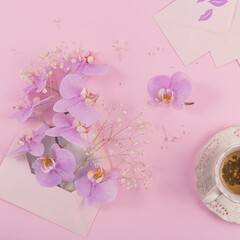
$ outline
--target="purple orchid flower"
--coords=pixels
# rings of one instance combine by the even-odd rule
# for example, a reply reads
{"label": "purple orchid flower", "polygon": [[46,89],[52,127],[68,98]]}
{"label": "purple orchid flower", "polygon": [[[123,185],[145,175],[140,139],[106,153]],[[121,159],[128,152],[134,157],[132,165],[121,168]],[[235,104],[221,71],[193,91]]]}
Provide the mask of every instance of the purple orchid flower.
{"label": "purple orchid flower", "polygon": [[20,138],[19,139],[18,144],[21,146],[18,148],[9,154],[9,155],[13,155],[18,154],[25,152],[29,152],[31,155],[36,156],[41,156],[44,152],[44,146],[41,141],[45,136],[46,131],[49,129],[49,126],[45,124],[42,127],[35,131],[36,130],[33,130],[31,135],[25,135]]}
{"label": "purple orchid flower", "polygon": [[85,83],[79,75],[73,74],[69,74],[64,77],[61,83],[59,90],[62,97],[63,98],[56,102],[53,108],[54,112],[70,112],[70,114],[82,122],[86,124],[90,125],[97,121],[100,117],[98,113],[94,109],[88,106],[94,104],[97,100],[100,95],[89,93],[87,88],[85,87]]}
{"label": "purple orchid flower", "polygon": [[176,72],[176,73],[172,75],[172,77],[167,76],[163,75],[159,75],[152,78],[149,82],[147,88],[149,94],[152,98],[152,99],[149,103],[150,105],[157,106],[172,104],[176,109],[180,109],[183,108],[185,100],[188,98],[191,92],[192,87],[190,82],[187,78],[185,74],[181,72]]}
{"label": "purple orchid flower", "polygon": [[33,92],[39,93],[40,91],[41,93],[44,88],[45,88],[47,80],[46,78],[46,74],[43,72],[42,72],[38,75],[34,74],[32,77],[32,84],[27,87],[23,90],[25,94],[24,96],[25,96]]}
{"label": "purple orchid flower", "polygon": [[94,204],[101,203],[99,204],[111,202],[115,199],[117,194],[118,188],[117,180],[118,174],[117,172],[110,172],[106,174],[104,170],[100,164],[94,164],[96,165],[91,164],[90,166],[82,169],[77,172],[75,179],[75,186],[77,190],[77,191],[80,195],[85,197],[85,204],[88,208],[89,207]]}
{"label": "purple orchid flower", "polygon": [[29,100],[29,103],[18,106],[19,111],[12,115],[11,117],[18,118],[18,120],[22,122],[26,121],[29,117],[34,116],[34,113],[37,112],[44,110],[48,108],[52,105],[54,96],[51,96],[41,100],[40,96],[36,97],[30,102]]}
{"label": "purple orchid flower", "polygon": [[85,58],[80,62],[79,62],[75,65],[74,72],[74,73],[79,75],[82,76],[86,75],[87,76],[95,76],[106,75],[108,70],[108,66],[105,64],[92,64],[92,63],[95,58],[94,56],[89,56]]}
{"label": "purple orchid flower", "polygon": [[59,185],[62,181],[67,181],[65,182],[73,181],[74,177],[73,173],[76,166],[75,161],[73,154],[69,151],[65,149],[60,148],[58,144],[53,144],[50,150],[50,156],[43,156],[39,158],[32,164],[32,168],[34,168],[37,181],[43,186],[47,187],[51,187]]}
{"label": "purple orchid flower", "polygon": [[84,139],[81,135],[85,133],[88,133],[89,129],[86,125],[82,123],[78,120],[69,115],[62,114],[58,113],[60,114],[55,114],[52,120],[52,121],[55,126],[54,128],[49,129],[46,133],[46,135],[54,137],[56,137],[60,136],[72,143],[82,147],[87,147],[91,145],[88,141]]}
{"label": "purple orchid flower", "polygon": [[90,53],[85,57],[79,56],[76,58],[72,58],[66,61],[61,61],[59,64],[61,69],[66,73],[72,72],[81,76],[95,76],[106,75],[108,70],[108,65],[104,64],[93,64],[93,62],[95,59],[95,57]]}

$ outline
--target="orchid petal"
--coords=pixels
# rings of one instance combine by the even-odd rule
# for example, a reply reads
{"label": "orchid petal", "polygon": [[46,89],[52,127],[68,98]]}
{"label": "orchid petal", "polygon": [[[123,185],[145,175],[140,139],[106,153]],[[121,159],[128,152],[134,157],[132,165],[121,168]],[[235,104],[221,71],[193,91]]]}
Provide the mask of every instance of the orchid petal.
{"label": "orchid petal", "polygon": [[72,116],[73,116],[83,123],[90,125],[94,123],[95,122],[100,119],[100,115],[92,108],[88,107],[85,103],[81,102],[78,103],[78,104],[68,107],[68,109]]}
{"label": "orchid petal", "polygon": [[48,108],[54,103],[53,98],[54,100],[54,96],[51,96],[46,98],[42,100],[41,100],[33,105],[36,110],[36,111],[40,111],[44,110]]}
{"label": "orchid petal", "polygon": [[86,64],[82,72],[84,75],[93,76],[102,75],[106,75],[108,71],[108,65],[104,64]]}
{"label": "orchid petal", "polygon": [[169,86],[171,82],[171,78],[168,76],[163,75],[159,75],[154,77],[149,81],[147,88],[149,95],[154,99],[158,99],[158,91],[163,88],[169,88]]}
{"label": "orchid petal", "polygon": [[25,144],[21,146],[12,152],[7,155],[10,156],[21,153],[26,152],[27,152],[29,148],[28,149],[28,144]]}
{"label": "orchid petal", "polygon": [[61,133],[61,136],[68,141],[76,145],[83,147],[87,147],[91,145],[89,142],[82,137],[80,135],[76,130],[72,128],[73,129],[70,129]]}
{"label": "orchid petal", "polygon": [[156,107],[163,107],[167,105],[162,103],[161,103],[153,99],[150,99],[148,102],[149,105]]}
{"label": "orchid petal", "polygon": [[22,98],[31,93],[35,91],[36,90],[36,86],[33,84],[29,86],[28,85],[25,89],[24,87],[24,90],[23,90],[25,94],[24,95]]}
{"label": "orchid petal", "polygon": [[79,97],[82,90],[85,86],[85,83],[79,75],[75,74],[69,74],[65,76],[62,81],[59,89],[61,96],[65,99],[69,99]]}
{"label": "orchid petal", "polygon": [[172,77],[172,82],[170,85],[170,87],[174,93],[175,98],[174,103],[174,107],[180,109],[184,106],[184,102],[189,96],[192,90],[191,84],[189,80],[187,80],[187,76],[184,73],[180,72],[176,72]]}
{"label": "orchid petal", "polygon": [[74,180],[75,176],[73,173],[74,172],[67,172],[60,168],[56,168],[56,170],[55,170],[57,174],[61,176],[62,180],[66,182],[69,182]]}
{"label": "orchid petal", "polygon": [[76,180],[75,181],[75,186],[77,190],[78,194],[80,194],[82,196],[86,197],[90,196],[91,192],[91,188],[93,184],[92,183],[88,178],[87,175],[81,177]]}
{"label": "orchid petal", "polygon": [[60,148],[58,144],[53,144],[51,147],[49,152],[51,157],[54,159],[56,159],[57,158],[56,151]]}
{"label": "orchid petal", "polygon": [[70,104],[69,101],[68,101],[64,99],[61,99],[59,100],[54,104],[53,109],[55,112],[66,112],[68,111],[67,108]]}
{"label": "orchid petal", "polygon": [[68,115],[63,114],[59,113],[61,114],[56,114],[54,115],[52,120],[53,124],[57,127],[61,127],[72,126],[72,122],[73,122],[72,118]]}
{"label": "orchid petal", "polygon": [[40,76],[39,76],[34,79],[34,83],[35,83],[37,88],[36,92],[41,92],[44,88],[46,84],[46,82],[45,73],[41,73]]}
{"label": "orchid petal", "polygon": [[53,137],[57,137],[61,136],[61,135],[63,132],[68,130],[70,128],[66,127],[55,127],[51,128],[46,131],[46,135]]}
{"label": "orchid petal", "polygon": [[84,60],[80,62],[75,65],[74,70],[73,72],[78,75],[81,76],[83,76],[83,72],[82,74],[84,68],[86,64],[86,63]]}
{"label": "orchid petal", "polygon": [[37,180],[40,184],[41,185],[45,187],[51,187],[56,186],[60,184],[62,180],[61,176],[59,175],[53,170],[48,173],[44,173],[40,168],[41,167],[37,167],[35,171],[36,178]]}
{"label": "orchid petal", "polygon": [[110,178],[105,181],[101,182],[102,183],[94,184],[91,188],[91,194],[90,196],[86,198],[86,206],[89,207],[94,204],[99,203],[104,204],[102,203],[107,203],[112,201],[116,198],[118,190],[118,185],[115,176],[111,176]]}
{"label": "orchid petal", "polygon": [[29,147],[28,151],[31,155],[36,156],[42,156],[44,152],[44,146],[41,142],[31,141],[31,143],[30,141],[28,145]]}
{"label": "orchid petal", "polygon": [[28,107],[23,109],[17,112],[12,115],[11,116],[11,117],[16,118],[18,118],[19,121],[23,122],[25,121],[33,114],[34,110],[32,106],[30,106]]}
{"label": "orchid petal", "polygon": [[68,150],[64,149],[62,149],[56,144],[55,143],[52,147],[53,149],[56,161],[56,170],[62,177],[64,181],[72,181],[74,178],[73,172],[76,166],[75,162],[75,158],[72,153]]}
{"label": "orchid petal", "polygon": [[34,140],[39,142],[46,136],[46,132],[49,128],[50,127],[46,124],[43,125],[43,126],[36,131],[33,131]]}

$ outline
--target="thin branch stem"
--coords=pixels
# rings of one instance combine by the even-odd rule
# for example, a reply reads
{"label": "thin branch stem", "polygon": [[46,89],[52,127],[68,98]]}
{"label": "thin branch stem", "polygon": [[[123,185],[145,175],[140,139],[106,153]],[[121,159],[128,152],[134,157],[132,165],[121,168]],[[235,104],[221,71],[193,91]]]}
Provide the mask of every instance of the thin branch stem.
{"label": "thin branch stem", "polygon": [[34,113],[41,121],[43,123],[49,126],[50,126],[38,113],[34,112]]}
{"label": "thin branch stem", "polygon": [[63,148],[67,146],[69,142],[67,140],[61,147]]}
{"label": "thin branch stem", "polygon": [[193,102],[184,102],[185,105],[192,105],[196,103]]}
{"label": "thin branch stem", "polygon": [[55,141],[59,146],[61,148],[63,147],[59,144],[58,137],[55,137]]}
{"label": "thin branch stem", "polygon": [[50,89],[58,93],[60,93],[59,90],[56,89],[49,86],[46,86],[46,88]]}
{"label": "thin branch stem", "polygon": [[107,122],[104,122],[97,135],[93,141],[93,145],[97,139],[102,131],[103,131],[104,127],[106,123]]}

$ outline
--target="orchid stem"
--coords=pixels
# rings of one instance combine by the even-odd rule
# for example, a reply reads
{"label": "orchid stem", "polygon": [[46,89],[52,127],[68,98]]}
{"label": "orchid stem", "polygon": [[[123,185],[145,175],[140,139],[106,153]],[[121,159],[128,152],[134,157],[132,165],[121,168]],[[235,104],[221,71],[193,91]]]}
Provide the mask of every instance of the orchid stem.
{"label": "orchid stem", "polygon": [[58,93],[59,93],[59,90],[56,89],[49,86],[46,86],[46,88],[50,89]]}
{"label": "orchid stem", "polygon": [[185,105],[192,105],[196,103],[193,102],[184,102]]}
{"label": "orchid stem", "polygon": [[35,112],[35,114],[41,121],[43,123],[49,126],[49,125],[40,115]]}
{"label": "orchid stem", "polygon": [[[87,158],[84,159],[84,160],[75,171],[74,174],[75,175],[81,167],[87,160]],[[67,186],[68,188],[69,182],[68,182],[63,186],[64,187],[62,188],[66,190]]]}
{"label": "orchid stem", "polygon": [[55,142],[60,146],[58,147],[62,148],[60,144],[59,145],[58,137],[55,137]]}
{"label": "orchid stem", "polygon": [[67,146],[69,142],[67,141],[60,147],[63,148]]}

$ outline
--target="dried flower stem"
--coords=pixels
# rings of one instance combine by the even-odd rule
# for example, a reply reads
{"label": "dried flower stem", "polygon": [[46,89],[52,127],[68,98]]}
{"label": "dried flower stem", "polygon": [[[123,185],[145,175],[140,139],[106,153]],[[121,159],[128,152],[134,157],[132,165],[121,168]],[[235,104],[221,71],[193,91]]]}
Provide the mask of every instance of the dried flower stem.
{"label": "dried flower stem", "polygon": [[49,126],[50,126],[40,115],[35,112],[33,113],[39,118],[41,122]]}
{"label": "dried flower stem", "polygon": [[46,88],[51,89],[51,90],[57,92],[58,93],[60,92],[56,89],[49,86],[46,86]]}
{"label": "dried flower stem", "polygon": [[[134,179],[144,179],[145,169],[144,171],[145,164],[137,159],[136,158],[142,154],[138,149],[146,144],[144,138],[144,143],[139,142],[139,138],[146,133],[146,127],[148,127],[148,123],[142,123],[142,121],[138,119],[142,116],[142,112],[132,119],[132,120],[120,127],[123,123],[118,120],[123,118],[120,115],[116,120],[111,120],[110,116],[115,109],[113,105],[112,109],[106,108],[107,115],[106,120],[103,121],[98,128],[99,129],[96,136],[92,139],[92,146],[87,150],[86,155],[84,159],[81,163],[76,169],[74,173],[76,175],[79,170],[87,163],[93,161],[97,161],[108,158],[116,161],[115,165],[111,160],[113,167],[106,172],[107,174],[113,171],[117,170],[125,164],[129,168]],[[102,156],[97,155],[98,152],[106,146],[111,146],[117,146],[118,151],[110,149],[108,156],[101,154]],[[139,172],[143,177],[140,177],[135,174]],[[68,183],[64,187],[66,190]],[[137,170],[140,165],[141,169]]]}
{"label": "dried flower stem", "polygon": [[184,102],[185,105],[192,105],[196,103],[193,102]]}

